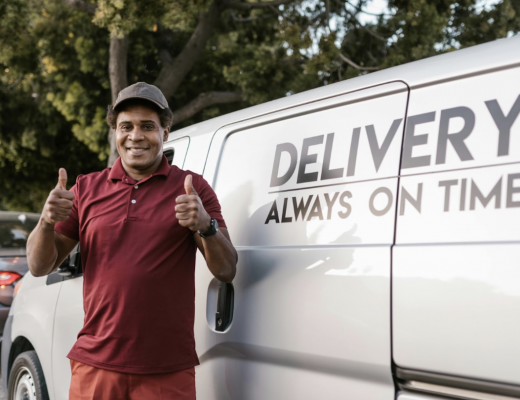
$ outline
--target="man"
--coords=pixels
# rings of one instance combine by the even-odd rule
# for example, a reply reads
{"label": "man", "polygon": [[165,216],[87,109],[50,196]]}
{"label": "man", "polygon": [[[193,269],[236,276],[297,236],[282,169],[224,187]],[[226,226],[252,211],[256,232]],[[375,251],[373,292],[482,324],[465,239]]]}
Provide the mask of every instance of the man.
{"label": "man", "polygon": [[162,152],[163,143],[168,138],[172,114],[161,91],[153,85],[138,83],[121,90],[113,107],[108,110],[107,121],[115,131],[117,147],[120,156],[112,168],[79,177],[69,192],[66,188],[67,176],[65,169],[60,168],[58,183],[47,199],[39,222],[28,240],[27,253],[30,271],[34,276],[44,276],[57,268],[79,241],[83,264],[85,321],[77,341],[68,355],[71,361],[72,377],[70,391],[70,400],[162,399],[195,400],[195,379],[194,366],[198,364],[193,333],[194,317],[194,270],[196,248],[201,251],[211,272],[221,281],[230,282],[235,276],[237,254],[229,238],[215,193],[201,176],[169,165]]}

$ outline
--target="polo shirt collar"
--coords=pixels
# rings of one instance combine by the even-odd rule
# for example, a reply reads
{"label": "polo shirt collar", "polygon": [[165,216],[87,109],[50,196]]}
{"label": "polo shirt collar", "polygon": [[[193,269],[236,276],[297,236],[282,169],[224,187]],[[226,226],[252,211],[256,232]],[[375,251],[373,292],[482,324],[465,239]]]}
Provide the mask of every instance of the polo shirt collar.
{"label": "polo shirt collar", "polygon": [[[121,157],[119,157],[115,162],[110,171],[107,181],[120,180],[124,182],[129,179],[133,182],[135,182],[126,172],[122,166]],[[143,179],[143,180],[148,179],[153,176],[163,176],[168,177],[171,171],[171,167],[168,162],[167,158],[163,154],[161,163],[156,171],[149,177]]]}

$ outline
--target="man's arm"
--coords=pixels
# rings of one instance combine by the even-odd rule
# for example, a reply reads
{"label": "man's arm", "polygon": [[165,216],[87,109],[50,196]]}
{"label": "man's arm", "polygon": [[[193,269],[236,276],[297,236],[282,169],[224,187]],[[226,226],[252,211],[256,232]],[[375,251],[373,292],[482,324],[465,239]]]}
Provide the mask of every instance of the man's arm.
{"label": "man's arm", "polygon": [[61,168],[59,171],[59,180],[56,188],[51,191],[47,199],[39,221],[37,225],[30,235],[27,242],[27,259],[30,272],[35,276],[41,276],[48,275],[61,264],[77,243],[77,241],[69,238],[59,233],[54,231],[54,227],[57,222],[67,220],[72,210],[74,194],[66,189],[67,175],[65,169]]}
{"label": "man's arm", "polygon": [[204,208],[201,200],[194,188],[192,184],[192,176],[188,175],[185,180],[185,187],[186,195],[179,196],[176,200],[177,204],[175,208],[176,212],[176,216],[180,225],[186,227],[195,232],[194,238],[198,247],[204,256],[206,260],[208,267],[214,276],[219,280],[223,282],[231,282],[236,274],[237,253],[231,242],[227,229],[223,227],[214,235],[206,238],[201,238],[197,231],[206,232],[210,227],[211,218]]}
{"label": "man's arm", "polygon": [[[209,269],[216,278],[223,282],[231,282],[235,276],[236,272],[237,253],[231,242],[227,228],[223,227],[214,235],[203,239],[198,233],[194,233],[195,241],[199,249],[205,258]],[[209,222],[206,229],[207,231],[209,228]],[[204,231],[204,229],[199,230]]]}

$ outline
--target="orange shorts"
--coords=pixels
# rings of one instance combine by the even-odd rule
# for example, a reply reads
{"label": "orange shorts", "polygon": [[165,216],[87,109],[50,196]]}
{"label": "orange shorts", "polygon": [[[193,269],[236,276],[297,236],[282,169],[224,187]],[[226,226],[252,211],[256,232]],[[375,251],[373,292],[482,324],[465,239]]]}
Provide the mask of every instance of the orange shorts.
{"label": "orange shorts", "polygon": [[196,400],[195,383],[195,371],[193,367],[182,371],[160,374],[134,374],[111,371],[90,366],[70,359],[71,364],[72,376],[69,394],[69,400],[190,400]]}

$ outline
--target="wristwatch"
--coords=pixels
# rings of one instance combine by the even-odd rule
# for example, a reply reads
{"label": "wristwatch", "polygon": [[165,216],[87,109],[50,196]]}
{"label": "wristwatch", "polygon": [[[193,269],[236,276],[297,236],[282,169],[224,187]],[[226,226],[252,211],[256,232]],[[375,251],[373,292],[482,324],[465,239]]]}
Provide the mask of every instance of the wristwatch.
{"label": "wristwatch", "polygon": [[218,231],[219,230],[217,221],[213,218],[211,218],[210,224],[210,228],[205,232],[201,232],[199,229],[198,233],[202,238],[206,238],[216,234]]}

